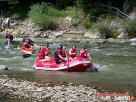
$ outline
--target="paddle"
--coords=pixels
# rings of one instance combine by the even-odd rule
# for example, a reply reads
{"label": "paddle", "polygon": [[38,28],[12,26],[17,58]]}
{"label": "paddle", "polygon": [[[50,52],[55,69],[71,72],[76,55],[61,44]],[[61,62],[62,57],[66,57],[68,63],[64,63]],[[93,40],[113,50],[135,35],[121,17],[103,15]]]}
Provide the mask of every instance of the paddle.
{"label": "paddle", "polygon": [[69,56],[67,51],[66,50],[66,54],[67,62],[68,72],[70,72],[69,65]]}
{"label": "paddle", "polygon": [[31,56],[31,54],[23,54],[23,58],[27,58]]}

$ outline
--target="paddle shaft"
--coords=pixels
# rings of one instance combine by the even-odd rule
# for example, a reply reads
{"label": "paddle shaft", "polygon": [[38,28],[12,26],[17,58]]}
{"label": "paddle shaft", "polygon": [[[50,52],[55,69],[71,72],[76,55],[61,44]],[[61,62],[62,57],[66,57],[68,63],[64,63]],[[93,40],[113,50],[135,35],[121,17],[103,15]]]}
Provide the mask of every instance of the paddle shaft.
{"label": "paddle shaft", "polygon": [[67,50],[66,52],[67,62],[68,72],[70,72],[69,65],[69,58]]}

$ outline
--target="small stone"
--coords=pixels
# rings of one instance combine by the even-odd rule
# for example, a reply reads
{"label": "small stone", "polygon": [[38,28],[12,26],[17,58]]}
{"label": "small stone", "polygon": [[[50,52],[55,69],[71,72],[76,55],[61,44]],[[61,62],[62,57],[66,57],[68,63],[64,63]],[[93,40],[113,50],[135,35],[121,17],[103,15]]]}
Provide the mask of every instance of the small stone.
{"label": "small stone", "polygon": [[0,70],[8,70],[8,67],[4,65],[0,65]]}

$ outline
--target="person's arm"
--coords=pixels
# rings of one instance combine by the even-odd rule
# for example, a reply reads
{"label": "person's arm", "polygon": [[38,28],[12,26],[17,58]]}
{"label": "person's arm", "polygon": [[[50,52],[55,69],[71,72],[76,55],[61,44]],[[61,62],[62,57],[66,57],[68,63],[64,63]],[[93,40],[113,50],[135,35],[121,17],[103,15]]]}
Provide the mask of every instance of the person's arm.
{"label": "person's arm", "polygon": [[71,55],[71,48],[69,51],[69,55]]}
{"label": "person's arm", "polygon": [[49,47],[48,54],[51,54],[51,51]]}
{"label": "person's arm", "polygon": [[90,61],[92,62],[92,58],[90,57],[89,52],[87,55]]}
{"label": "person's arm", "polygon": [[63,60],[67,60],[60,55],[60,54],[58,56]]}
{"label": "person's arm", "polygon": [[73,54],[71,51],[72,49],[69,50],[69,55],[75,55],[77,53],[74,52]]}

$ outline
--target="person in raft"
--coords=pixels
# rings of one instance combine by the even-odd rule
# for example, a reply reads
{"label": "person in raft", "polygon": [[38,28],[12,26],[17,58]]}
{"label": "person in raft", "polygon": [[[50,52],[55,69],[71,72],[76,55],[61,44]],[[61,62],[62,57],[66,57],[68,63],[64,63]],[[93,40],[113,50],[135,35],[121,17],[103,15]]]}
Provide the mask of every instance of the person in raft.
{"label": "person in raft", "polygon": [[87,49],[87,46],[83,46],[80,52],[80,57],[86,58],[90,58],[89,59],[91,62],[92,60]]}
{"label": "person in raft", "polygon": [[69,57],[70,59],[74,59],[78,56],[77,55],[76,45],[73,45],[71,49],[69,51]]}
{"label": "person in raft", "polygon": [[25,42],[29,43],[32,47],[34,44],[35,43],[31,40],[33,39],[30,39],[28,36],[26,39],[25,37]]}
{"label": "person in raft", "polygon": [[41,61],[49,61],[50,59],[51,58],[47,55],[51,54],[51,51],[49,47],[49,43],[46,43],[43,49],[44,57],[45,58]]}
{"label": "person in raft", "polygon": [[38,51],[38,57],[41,61],[44,60],[45,57],[44,46],[40,46],[39,50]]}
{"label": "person in raft", "polygon": [[63,46],[61,44],[55,51],[54,56],[56,63],[56,64],[60,64],[59,63],[67,61],[67,58],[63,57],[62,56]]}
{"label": "person in raft", "polygon": [[49,47],[49,43],[46,43],[44,47],[45,57],[49,55],[50,53],[51,55],[51,51]]}
{"label": "person in raft", "polygon": [[67,50],[66,52],[66,47],[63,47],[62,52],[62,57],[66,58],[68,55]]}
{"label": "person in raft", "polygon": [[8,42],[8,46],[11,47],[12,45],[13,39],[13,35],[11,33],[13,32],[9,31],[11,32],[7,32],[5,39],[6,42]]}
{"label": "person in raft", "polygon": [[32,48],[32,47],[28,42],[24,42],[23,47],[28,48]]}

